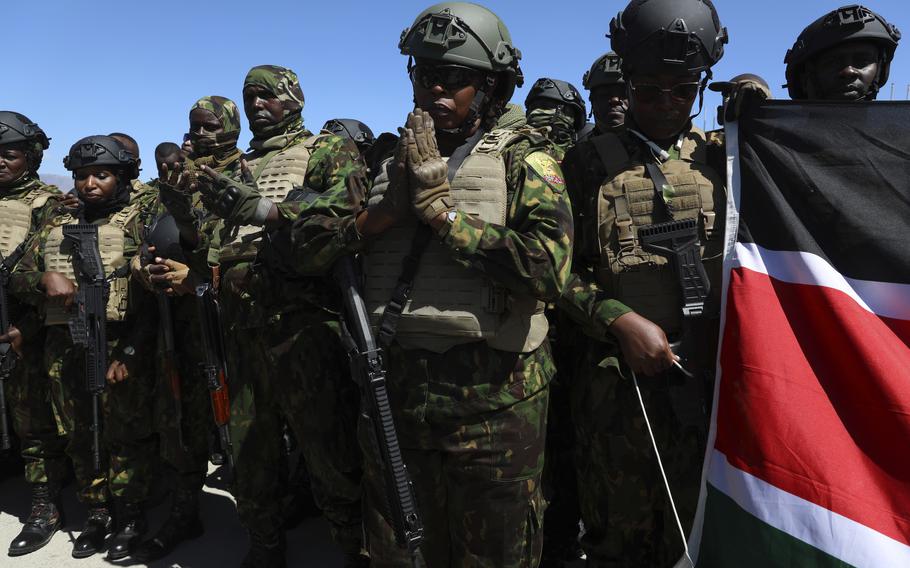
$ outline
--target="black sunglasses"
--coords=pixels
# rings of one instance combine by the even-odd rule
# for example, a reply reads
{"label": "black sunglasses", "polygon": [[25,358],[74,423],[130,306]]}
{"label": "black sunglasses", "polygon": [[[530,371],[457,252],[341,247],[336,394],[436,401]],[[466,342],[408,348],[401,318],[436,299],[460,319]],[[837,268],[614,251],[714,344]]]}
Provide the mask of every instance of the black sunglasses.
{"label": "black sunglasses", "polygon": [[446,89],[460,89],[476,83],[480,80],[481,76],[480,72],[472,68],[456,65],[435,65],[415,64],[409,70],[410,77],[413,83],[423,88],[428,89],[438,85]]}
{"label": "black sunglasses", "polygon": [[630,84],[631,91],[634,98],[640,102],[645,103],[651,103],[657,101],[663,93],[667,93],[676,102],[685,103],[693,101],[698,95],[701,85],[699,82],[688,82],[673,85],[671,88],[663,88],[657,85],[651,84]]}

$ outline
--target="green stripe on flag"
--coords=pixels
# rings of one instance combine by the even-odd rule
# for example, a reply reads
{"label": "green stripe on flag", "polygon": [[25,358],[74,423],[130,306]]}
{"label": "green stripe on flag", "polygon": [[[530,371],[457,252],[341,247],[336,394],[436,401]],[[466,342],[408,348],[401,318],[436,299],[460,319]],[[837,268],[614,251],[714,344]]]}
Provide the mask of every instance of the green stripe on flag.
{"label": "green stripe on flag", "polygon": [[765,523],[742,508],[730,497],[708,484],[707,491],[704,528],[699,555],[698,568],[852,568],[852,566],[784,532]]}

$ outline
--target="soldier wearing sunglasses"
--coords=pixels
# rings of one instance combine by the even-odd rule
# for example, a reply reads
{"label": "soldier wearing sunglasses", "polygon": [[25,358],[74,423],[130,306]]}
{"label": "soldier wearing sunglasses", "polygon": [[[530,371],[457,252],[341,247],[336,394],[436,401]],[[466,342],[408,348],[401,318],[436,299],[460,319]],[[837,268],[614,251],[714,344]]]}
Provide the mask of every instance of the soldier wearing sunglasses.
{"label": "soldier wearing sunglasses", "polygon": [[[684,528],[692,527],[706,438],[705,395],[709,386],[700,371],[712,363],[721,265],[725,189],[722,163],[708,163],[706,134],[694,126],[691,119],[700,112],[703,90],[711,75],[711,67],[722,57],[727,35],[710,0],[634,0],[610,24],[611,47],[621,59],[629,105],[624,125],[579,143],[566,157],[564,164],[578,227],[572,277],[560,301],[560,307],[587,335],[570,395],[576,431],[576,464],[582,516],[586,532],[582,539],[589,566],[671,566],[682,556],[682,544],[656,464],[632,377],[637,375]],[[704,304],[702,317],[683,317],[680,279],[667,257],[653,251],[643,239],[656,224],[676,222],[698,240],[708,281],[716,284]]]}

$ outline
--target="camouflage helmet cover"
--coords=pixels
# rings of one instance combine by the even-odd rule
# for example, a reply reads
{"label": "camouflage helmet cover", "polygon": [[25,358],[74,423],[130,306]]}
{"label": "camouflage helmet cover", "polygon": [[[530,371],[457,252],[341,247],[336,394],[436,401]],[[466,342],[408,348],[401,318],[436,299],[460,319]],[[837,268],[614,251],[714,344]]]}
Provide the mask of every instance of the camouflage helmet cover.
{"label": "camouflage helmet cover", "polygon": [[723,57],[724,46],[728,41],[727,29],[721,25],[716,9],[711,0],[632,0],[610,23],[611,48],[622,58],[624,72],[684,74],[707,73],[710,77],[710,68]]}
{"label": "camouflage helmet cover", "polygon": [[504,92],[508,100],[516,87],[523,85],[523,76],[519,64],[521,52],[513,46],[510,33],[500,18],[486,7],[466,2],[443,2],[429,7],[419,14],[411,26],[402,31],[399,43],[401,53],[417,59],[431,60],[470,67],[484,71],[504,74],[507,79]]}
{"label": "camouflage helmet cover", "polygon": [[622,59],[614,52],[611,51],[600,56],[585,73],[583,77],[583,86],[586,90],[591,91],[595,88],[604,85],[624,84],[625,82],[622,72]]}
{"label": "camouflage helmet cover", "polygon": [[124,169],[130,180],[139,176],[137,157],[127,150],[113,137],[101,135],[93,135],[81,139],[72,145],[67,156],[63,158],[64,167],[72,172],[84,167],[95,166],[111,166],[118,169]]}
{"label": "camouflage helmet cover", "polygon": [[565,104],[572,108],[575,116],[575,129],[578,130],[584,126],[587,114],[586,103],[575,86],[565,81],[543,77],[537,80],[529,91],[525,101],[525,106],[530,110],[538,100],[546,99]]}
{"label": "camouflage helmet cover", "polygon": [[801,77],[808,61],[828,49],[849,41],[863,40],[873,42],[882,47],[881,65],[876,83],[876,89],[887,83],[891,62],[901,36],[899,29],[894,25],[888,22],[880,15],[861,5],[848,5],[829,12],[806,27],[800,34],[792,47],[785,56],[787,87],[792,99],[804,99],[808,97],[802,84]]}

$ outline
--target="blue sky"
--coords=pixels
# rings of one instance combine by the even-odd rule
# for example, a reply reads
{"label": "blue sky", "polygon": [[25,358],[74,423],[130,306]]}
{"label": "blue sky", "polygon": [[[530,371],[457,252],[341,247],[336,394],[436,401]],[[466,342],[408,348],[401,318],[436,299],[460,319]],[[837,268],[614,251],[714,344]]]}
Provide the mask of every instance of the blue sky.
{"label": "blue sky", "polygon": [[[137,137],[146,163],[142,177],[153,177],[152,152],[157,143],[168,140],[179,142],[186,129],[188,108],[202,95],[224,95],[239,102],[243,78],[250,67],[268,62],[293,68],[300,76],[306,99],[304,120],[312,130],[331,117],[351,117],[363,120],[377,133],[400,126],[411,106],[410,85],[405,71],[406,59],[396,50],[400,33],[428,3],[420,1],[372,2],[345,0],[326,2],[276,0],[253,2],[225,1],[127,0],[5,0],[3,10],[2,109],[23,112],[42,126],[53,139],[41,172],[63,174],[62,159],[71,144],[84,135],[121,130]],[[522,65],[527,81],[512,99],[521,103],[535,78],[545,76],[568,80],[581,88],[581,76],[597,56],[609,49],[608,25],[626,1],[567,1],[557,2],[496,0],[485,3],[505,21],[523,54]],[[715,78],[726,78],[746,71],[767,78],[776,97],[785,98],[783,57],[802,27],[842,3],[823,0],[714,0],[731,39],[723,59],[715,69]],[[865,5],[881,13],[910,36],[910,10],[906,0],[868,0]],[[892,67],[895,98],[906,99],[910,74],[910,39],[905,39]],[[710,97],[697,124],[711,126],[717,99]],[[241,144],[250,139],[245,123]],[[881,98],[889,98],[890,85]]]}

